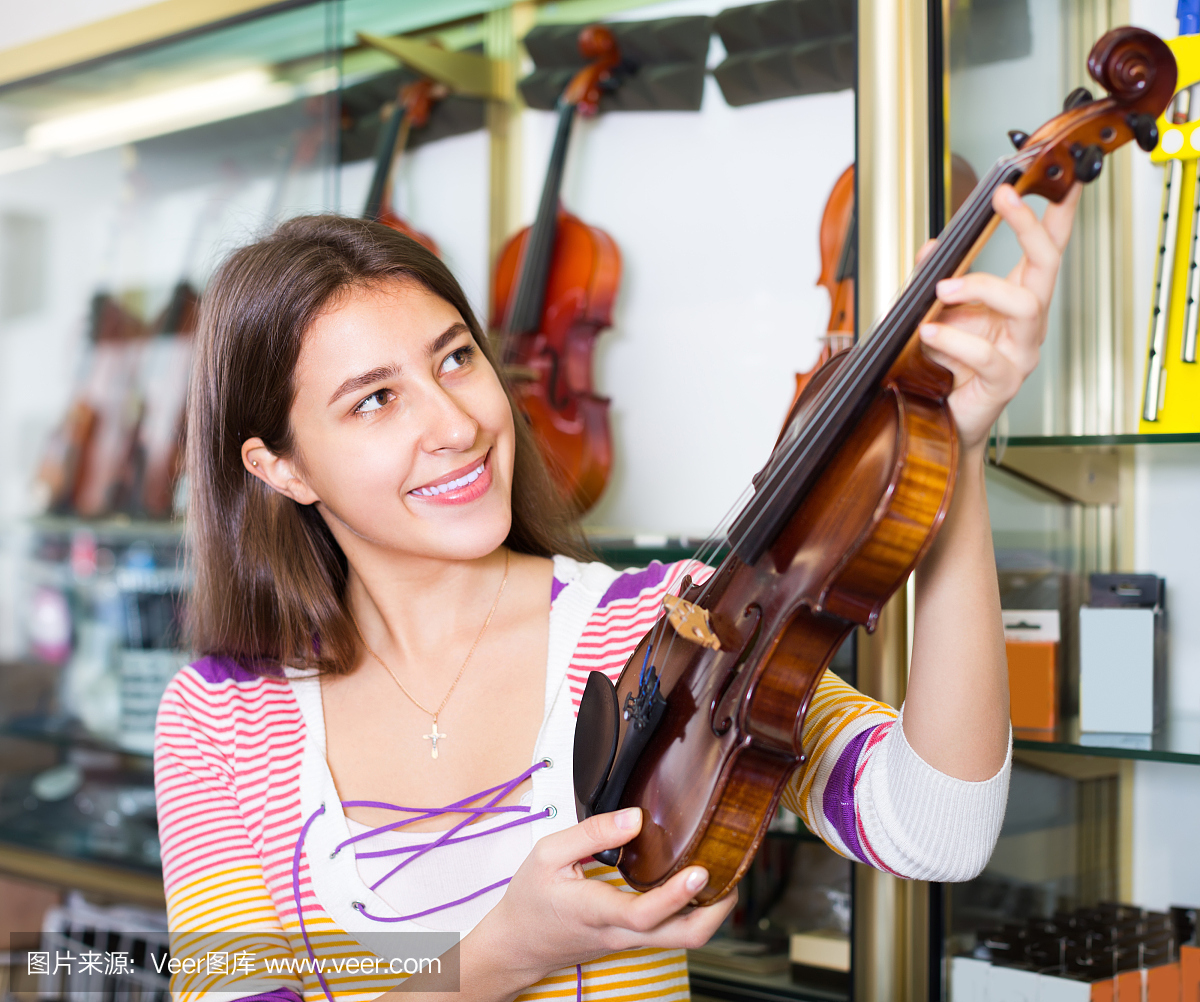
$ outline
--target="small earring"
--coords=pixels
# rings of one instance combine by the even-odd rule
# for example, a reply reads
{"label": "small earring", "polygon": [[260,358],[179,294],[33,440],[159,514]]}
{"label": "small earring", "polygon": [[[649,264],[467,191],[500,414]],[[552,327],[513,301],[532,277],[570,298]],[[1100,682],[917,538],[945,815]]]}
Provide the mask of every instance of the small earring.
{"label": "small earring", "polygon": [[258,463],[257,461],[252,461],[252,466],[256,468],[257,468],[259,464]]}

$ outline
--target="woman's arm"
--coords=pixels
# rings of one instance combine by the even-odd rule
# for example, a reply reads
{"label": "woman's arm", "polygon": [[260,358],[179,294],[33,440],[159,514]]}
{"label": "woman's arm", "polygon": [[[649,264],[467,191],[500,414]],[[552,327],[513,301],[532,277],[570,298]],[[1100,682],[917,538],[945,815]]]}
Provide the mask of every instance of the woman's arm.
{"label": "woman's arm", "polygon": [[1041,222],[1008,185],[1000,188],[993,200],[994,208],[1015,231],[1025,256],[1005,280],[979,272],[938,284],[939,300],[947,305],[938,322],[924,325],[920,333],[928,354],[953,372],[956,384],[948,400],[959,431],[960,461],[956,493],[942,529],[918,571],[912,661],[903,715],[904,737],[924,762],[950,777],[981,782],[995,775],[1006,762],[1009,737],[1009,700],[999,598],[984,484],[984,460],[990,428],[1036,365],[1046,332],[1047,312],[1081,188],[1078,183],[1062,204],[1049,205]]}
{"label": "woman's arm", "polygon": [[293,961],[293,949],[267,888],[260,858],[248,834],[233,791],[236,787],[231,763],[212,740],[198,710],[206,688],[191,668],[184,668],[169,685],[158,709],[154,758],[155,787],[172,953],[174,957],[204,958],[209,951],[253,958],[253,964],[230,964],[227,973],[209,972],[205,965],[175,973],[171,979],[171,998],[184,1001],[216,991],[231,999],[271,997],[278,1002],[304,999],[304,981],[292,971],[265,971],[266,961]]}

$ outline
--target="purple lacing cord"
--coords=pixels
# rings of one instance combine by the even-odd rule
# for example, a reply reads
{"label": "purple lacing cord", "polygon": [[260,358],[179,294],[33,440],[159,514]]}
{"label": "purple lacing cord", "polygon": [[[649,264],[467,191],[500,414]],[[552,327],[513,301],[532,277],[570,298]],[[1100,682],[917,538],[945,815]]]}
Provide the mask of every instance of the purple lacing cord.
{"label": "purple lacing cord", "polygon": [[300,889],[300,866],[303,843],[310,828],[314,821],[326,811],[323,803],[307,820],[302,827],[294,853],[292,868],[292,881],[294,900],[297,910],[297,916],[308,956],[313,963],[313,969],[326,997],[331,1002],[335,1002],[321,971],[316,966],[316,960],[304,920]]}
{"label": "purple lacing cord", "polygon": [[[371,886],[372,891],[414,860],[437,846],[458,843],[551,816],[550,807],[534,815],[526,805],[503,807],[494,806],[535,772],[548,766],[548,760],[541,760],[517,777],[441,808],[411,808],[374,801],[344,801],[342,807],[369,807],[413,814],[409,819],[375,828],[345,840],[336,846],[332,855],[336,856],[343,848],[383,832],[393,830],[416,821],[451,813],[461,813],[468,816],[431,843],[360,854],[365,858],[369,858],[406,853],[413,853]],[[304,921],[300,891],[300,863],[303,844],[313,822],[326,811],[323,803],[304,823],[294,853],[292,871],[293,894],[302,935],[314,971],[329,1002],[335,1001],[322,974],[315,964],[316,960]],[[512,878],[506,878],[458,899],[407,916],[393,917],[376,916],[369,913],[361,902],[354,902],[352,907],[371,920],[385,923],[408,921],[459,905],[508,884]],[[452,837],[473,819],[484,815],[518,811],[526,816],[482,832],[456,838]],[[577,984],[576,1001],[582,1002],[582,966],[576,965]],[[469,806],[487,794],[494,794],[484,807]]]}

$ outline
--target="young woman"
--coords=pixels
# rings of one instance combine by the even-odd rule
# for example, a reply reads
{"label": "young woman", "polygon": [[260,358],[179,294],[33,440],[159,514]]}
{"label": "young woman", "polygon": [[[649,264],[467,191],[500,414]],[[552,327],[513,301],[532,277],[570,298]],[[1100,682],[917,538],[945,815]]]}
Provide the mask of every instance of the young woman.
{"label": "young woman", "polygon": [[[705,943],[733,907],[735,895],[704,908],[688,907],[708,875],[693,866],[647,894],[631,894],[616,871],[589,858],[634,836],[641,822],[636,808],[575,823],[571,774],[573,720],[588,671],[616,674],[685,573],[705,573],[694,561],[621,573],[587,560],[576,528],[562,510],[462,291],[441,262],[412,241],[376,224],[326,216],[296,219],[226,261],[205,295],[188,419],[189,521],[196,577],[191,606],[193,645],[204,657],[175,677],[158,713],[156,776],[168,909],[176,935],[223,929],[255,962],[176,975],[172,988],[184,997],[374,998],[400,979],[367,963],[371,933],[432,930],[461,933],[459,999],[688,997],[685,949]],[[809,759],[791,780],[783,801],[838,853],[910,878],[968,880],[985,866],[1004,816],[1010,755],[1006,672],[982,468],[988,429],[1035,365],[1076,195],[1039,219],[1006,187],[994,205],[1016,232],[1026,256],[1006,280],[979,273],[941,284],[942,321],[921,330],[928,352],[956,373],[951,405],[961,440],[961,469],[952,510],[919,572],[911,678],[901,714],[826,674],[803,729]],[[405,989],[446,987],[418,973]]]}

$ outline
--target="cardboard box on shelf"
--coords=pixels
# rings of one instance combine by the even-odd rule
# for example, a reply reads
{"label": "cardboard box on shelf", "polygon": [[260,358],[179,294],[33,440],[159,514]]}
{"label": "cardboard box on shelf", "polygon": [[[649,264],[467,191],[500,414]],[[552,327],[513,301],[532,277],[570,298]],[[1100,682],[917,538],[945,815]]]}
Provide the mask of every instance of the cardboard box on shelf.
{"label": "cardboard box on shelf", "polygon": [[1002,614],[1009,676],[1011,720],[1014,728],[1052,730],[1058,725],[1058,668],[1061,631],[1058,610],[1004,610]]}

